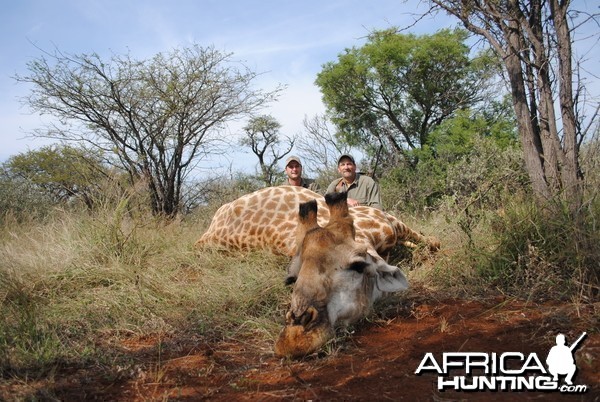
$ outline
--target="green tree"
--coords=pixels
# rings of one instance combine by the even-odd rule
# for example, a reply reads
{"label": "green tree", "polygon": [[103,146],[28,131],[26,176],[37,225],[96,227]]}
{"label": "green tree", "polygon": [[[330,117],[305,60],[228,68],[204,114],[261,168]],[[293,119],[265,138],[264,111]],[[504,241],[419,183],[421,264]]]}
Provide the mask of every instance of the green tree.
{"label": "green tree", "polygon": [[579,165],[579,148],[586,134],[583,130],[583,117],[579,112],[583,107],[583,88],[575,88],[578,68],[574,68],[572,47],[574,31],[587,20],[594,19],[597,15],[573,12],[570,0],[522,0],[477,2],[460,0],[431,0],[432,4],[459,19],[468,30],[484,38],[502,61],[510,87],[527,169],[534,193],[542,204],[549,205],[548,200],[564,199],[571,212],[576,213],[581,210],[583,177]]}
{"label": "green tree", "polygon": [[364,46],[347,50],[338,56],[337,62],[328,62],[318,76],[316,82],[323,94],[323,98],[334,123],[339,127],[341,136],[349,145],[359,145],[370,155],[383,151],[386,160],[393,163],[401,156],[407,158],[407,151],[423,146],[434,129],[460,109],[470,107],[481,99],[484,87],[493,72],[491,59],[485,55],[474,58],[469,57],[469,47],[465,44],[467,33],[461,30],[443,30],[431,35],[420,36],[399,34],[394,30],[373,32]]}
{"label": "green tree", "polygon": [[171,217],[180,212],[183,182],[201,159],[208,155],[223,151],[224,137],[221,132],[229,121],[246,116],[275,98],[280,89],[269,92],[252,89],[251,85],[258,74],[230,61],[231,54],[224,54],[212,48],[192,47],[161,53],[148,60],[136,60],[127,55],[104,60],[98,55],[66,55],[59,52],[34,60],[28,64],[30,75],[16,77],[18,82],[33,84],[32,94],[23,101],[34,111],[55,116],[59,121],[49,130],[40,131],[36,134],[68,141],[82,141],[114,157],[113,162],[126,170],[132,183],[143,181],[149,190],[153,213]]}
{"label": "green tree", "polygon": [[480,192],[497,193],[489,190],[488,183],[502,189],[505,184],[503,180],[493,181],[502,175],[506,175],[515,181],[511,184],[516,188],[522,185],[522,180],[516,180],[521,170],[519,165],[514,163],[511,156],[520,150],[515,126],[514,115],[511,111],[511,106],[506,100],[501,102],[492,102],[483,109],[467,109],[456,112],[454,116],[441,123],[429,136],[428,143],[419,148],[410,151],[410,159],[417,161],[413,167],[407,162],[402,162],[391,170],[381,179],[383,188],[394,196],[385,198],[394,203],[386,205],[393,209],[399,208],[420,211],[436,208],[444,198],[452,197],[458,205],[464,205],[466,199],[470,199]]}
{"label": "green tree", "polygon": [[13,174],[4,162],[0,167],[0,224],[4,224],[6,219],[27,220],[43,216],[47,213],[55,201],[51,198],[49,194],[33,184],[28,180]]}
{"label": "green tree", "polygon": [[47,146],[38,150],[30,151],[10,157],[5,164],[6,173],[14,178],[19,178],[26,181],[46,193],[56,202],[64,202],[74,199],[81,199],[89,209],[93,207],[94,199],[94,193],[98,191],[100,183],[106,179],[109,175],[108,169],[103,165],[99,157],[86,150],[69,146]]}
{"label": "green tree", "polygon": [[429,153],[431,157],[445,161],[442,163],[451,163],[472,152],[473,142],[477,137],[489,138],[501,148],[515,145],[518,140],[518,134],[516,128],[515,118],[508,97],[499,102],[492,101],[484,107],[479,109],[464,109],[456,112],[454,116],[446,120],[433,130],[428,139],[427,145],[413,152],[423,155],[424,151]]}
{"label": "green tree", "polygon": [[261,180],[268,186],[274,185],[281,173],[277,163],[290,153],[294,146],[295,138],[285,139],[285,148],[282,150],[284,140],[281,136],[280,130],[281,125],[274,117],[267,115],[252,117],[248,124],[244,127],[245,135],[241,141],[241,145],[250,147],[251,151],[257,156],[259,164]]}

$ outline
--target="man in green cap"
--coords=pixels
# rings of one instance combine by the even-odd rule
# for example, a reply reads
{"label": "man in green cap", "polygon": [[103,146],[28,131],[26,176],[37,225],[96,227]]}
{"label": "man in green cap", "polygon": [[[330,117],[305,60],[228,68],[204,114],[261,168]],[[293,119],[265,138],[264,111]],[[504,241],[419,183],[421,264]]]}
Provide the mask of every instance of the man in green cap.
{"label": "man in green cap", "polygon": [[347,192],[348,196],[347,201],[350,206],[364,205],[382,209],[379,187],[377,183],[371,178],[365,175],[356,172],[357,167],[354,159],[351,155],[345,154],[338,159],[338,168],[341,178],[332,182],[327,189],[327,193],[336,192]]}

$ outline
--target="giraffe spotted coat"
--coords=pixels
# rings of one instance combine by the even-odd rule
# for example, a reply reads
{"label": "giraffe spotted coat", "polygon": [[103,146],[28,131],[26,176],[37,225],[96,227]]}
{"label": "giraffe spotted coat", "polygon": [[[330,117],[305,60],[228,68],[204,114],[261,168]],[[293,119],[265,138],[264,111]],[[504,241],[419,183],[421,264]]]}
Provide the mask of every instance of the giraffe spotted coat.
{"label": "giraffe spotted coat", "polygon": [[[329,221],[329,211],[322,196],[305,188],[290,186],[266,187],[265,188],[243,196],[219,208],[214,216],[208,229],[195,244],[199,246],[222,246],[235,249],[268,249],[277,254],[293,256],[297,250],[296,238],[298,205],[316,198],[318,205],[318,222],[322,227]],[[417,243],[427,243],[431,249],[439,249],[439,241],[425,237],[411,229],[398,219],[390,214],[374,208],[365,206],[350,207],[350,214],[354,222],[356,241],[365,245],[369,251],[374,251],[381,256],[386,256],[398,243],[413,247]]]}

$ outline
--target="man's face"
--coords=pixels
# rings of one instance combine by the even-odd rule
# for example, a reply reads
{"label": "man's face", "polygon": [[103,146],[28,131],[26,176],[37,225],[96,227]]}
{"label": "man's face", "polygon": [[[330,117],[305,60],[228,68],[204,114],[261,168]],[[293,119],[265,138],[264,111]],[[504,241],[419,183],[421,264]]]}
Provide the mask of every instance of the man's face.
{"label": "man's face", "polygon": [[297,179],[301,177],[302,173],[302,166],[296,161],[291,161],[286,167],[286,172],[287,176],[291,179]]}
{"label": "man's face", "polygon": [[346,158],[342,158],[338,165],[338,171],[343,178],[347,181],[350,182],[354,181],[356,174],[356,166],[350,159]]}

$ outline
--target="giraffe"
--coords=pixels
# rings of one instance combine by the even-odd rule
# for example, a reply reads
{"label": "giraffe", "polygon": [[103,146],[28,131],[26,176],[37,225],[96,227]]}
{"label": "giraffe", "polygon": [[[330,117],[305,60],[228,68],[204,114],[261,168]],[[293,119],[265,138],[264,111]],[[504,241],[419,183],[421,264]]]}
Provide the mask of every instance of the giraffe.
{"label": "giraffe", "polygon": [[[267,249],[276,254],[293,256],[297,249],[296,234],[298,204],[316,199],[318,206],[318,223],[324,226],[329,219],[329,211],[322,196],[305,188],[294,186],[278,186],[265,188],[243,196],[218,208],[207,230],[196,243],[197,247],[210,246],[220,246],[236,249]],[[350,214],[353,218],[357,241],[366,245],[371,253],[386,256],[398,243],[412,248],[420,243],[428,245],[431,250],[437,250],[441,245],[434,237],[426,237],[416,232],[392,215],[375,208],[364,206],[350,208]]]}
{"label": "giraffe", "polygon": [[285,324],[274,346],[275,355],[287,357],[301,357],[316,351],[335,335],[335,327],[347,325],[365,316],[375,300],[386,293],[399,291],[408,288],[407,280],[399,268],[388,264],[382,257],[399,243],[412,247],[417,243],[425,243],[434,251],[441,246],[436,239],[423,236],[409,228],[393,216],[374,208],[361,206],[348,208],[346,193],[328,194],[324,197],[301,187],[281,186],[266,188],[244,196],[219,208],[208,229],[196,243],[199,247],[215,245],[239,249],[266,248],[274,252],[292,257],[287,271],[286,284],[293,284],[292,299],[285,320]]}

